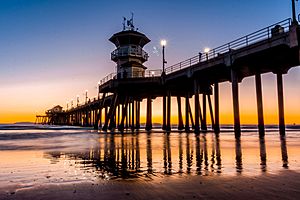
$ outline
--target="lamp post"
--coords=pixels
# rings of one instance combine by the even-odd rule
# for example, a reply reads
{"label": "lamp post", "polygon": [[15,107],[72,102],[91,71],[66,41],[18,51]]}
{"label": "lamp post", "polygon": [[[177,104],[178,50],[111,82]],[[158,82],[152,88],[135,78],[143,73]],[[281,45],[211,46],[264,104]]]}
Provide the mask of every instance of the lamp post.
{"label": "lamp post", "polygon": [[77,108],[79,104],[79,95],[77,95]]}
{"label": "lamp post", "polygon": [[87,103],[88,97],[88,90],[85,90],[85,103]]}
{"label": "lamp post", "polygon": [[73,99],[71,99],[71,108],[73,108]]}
{"label": "lamp post", "polygon": [[68,106],[69,102],[67,100],[66,105],[66,110],[68,110]]}
{"label": "lamp post", "polygon": [[100,97],[99,98],[100,92],[100,88],[99,90],[100,85],[100,81],[98,81],[97,88],[97,93],[98,101]]}
{"label": "lamp post", "polygon": [[167,42],[165,41],[167,40],[161,40],[162,51],[163,59],[163,70],[162,74],[165,75],[165,65],[167,62],[165,59],[165,47]]}
{"label": "lamp post", "polygon": [[206,48],[205,47],[204,52],[206,56],[206,60],[208,60],[208,54],[210,50],[210,48]]}
{"label": "lamp post", "polygon": [[297,25],[298,23],[296,18],[296,14],[295,1],[297,0],[292,0],[292,23],[293,25]]}

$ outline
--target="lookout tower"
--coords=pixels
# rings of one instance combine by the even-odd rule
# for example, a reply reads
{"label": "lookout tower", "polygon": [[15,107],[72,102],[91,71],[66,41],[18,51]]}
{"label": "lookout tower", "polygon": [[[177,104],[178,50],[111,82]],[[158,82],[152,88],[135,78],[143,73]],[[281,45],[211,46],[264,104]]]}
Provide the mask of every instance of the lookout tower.
{"label": "lookout tower", "polygon": [[145,45],[151,41],[143,34],[139,32],[135,28],[133,24],[133,14],[132,17],[129,21],[124,16],[123,27],[123,31],[116,33],[109,39],[117,48],[111,53],[111,58],[117,65],[117,78],[127,78],[140,77],[144,77],[146,68],[143,63],[147,61],[149,56],[143,49],[144,45]]}

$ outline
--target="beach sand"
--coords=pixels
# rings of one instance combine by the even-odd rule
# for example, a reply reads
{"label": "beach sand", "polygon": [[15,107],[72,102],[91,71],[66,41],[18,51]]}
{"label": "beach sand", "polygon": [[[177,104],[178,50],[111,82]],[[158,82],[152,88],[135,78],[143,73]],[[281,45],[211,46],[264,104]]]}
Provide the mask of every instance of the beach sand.
{"label": "beach sand", "polygon": [[178,178],[169,177],[159,178],[147,181],[143,180],[111,180],[107,181],[101,180],[92,182],[65,184],[60,184],[40,185],[36,187],[19,190],[15,191],[13,187],[7,188],[3,187],[0,191],[0,199],[16,199],[20,200],[39,199],[99,199],[184,199],[300,199],[300,173],[289,170],[284,170],[276,174],[270,174],[266,173],[259,176],[246,176],[242,175],[230,176],[185,176]]}

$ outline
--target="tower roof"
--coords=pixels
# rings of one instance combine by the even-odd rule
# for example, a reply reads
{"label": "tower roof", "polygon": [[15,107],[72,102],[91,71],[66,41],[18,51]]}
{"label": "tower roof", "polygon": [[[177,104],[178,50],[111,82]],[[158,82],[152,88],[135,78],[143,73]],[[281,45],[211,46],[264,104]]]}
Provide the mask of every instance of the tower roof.
{"label": "tower roof", "polygon": [[116,45],[118,47],[122,45],[135,44],[140,46],[143,47],[143,46],[151,41],[147,36],[137,31],[131,30],[126,30],[114,34],[109,40],[110,41]]}

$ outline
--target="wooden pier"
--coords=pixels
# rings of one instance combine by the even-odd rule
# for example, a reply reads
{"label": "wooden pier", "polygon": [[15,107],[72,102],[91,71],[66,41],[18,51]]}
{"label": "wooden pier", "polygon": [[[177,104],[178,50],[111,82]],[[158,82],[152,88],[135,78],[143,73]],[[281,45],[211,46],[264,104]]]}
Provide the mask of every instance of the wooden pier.
{"label": "wooden pier", "polygon": [[[284,96],[282,75],[288,73],[289,69],[299,65],[299,53],[300,30],[296,19],[287,19],[218,47],[166,68],[162,70],[147,70],[143,63],[148,60],[148,54],[142,49],[150,40],[143,34],[135,30],[134,26],[126,27],[120,32],[113,35],[109,40],[116,45],[116,50],[112,52],[111,58],[117,65],[117,74],[112,73],[99,82],[99,98],[93,100],[82,105],[64,111],[66,125],[90,126],[105,131],[117,129],[122,132],[126,129],[135,130],[140,129],[140,103],[146,98],[146,119],[145,130],[152,130],[152,99],[162,97],[162,130],[171,131],[171,112],[175,112],[171,104],[171,98],[175,96],[177,100],[178,130],[193,131],[197,133],[208,130],[207,121],[207,115],[209,114],[213,131],[218,133],[220,129],[219,110],[219,83],[226,82],[231,82],[235,136],[239,138],[241,132],[239,102],[239,85],[245,77],[255,76],[255,81],[259,136],[264,137],[264,122],[261,74],[272,72],[277,75],[277,81],[279,120],[279,127],[281,135],[285,135],[284,106]],[[190,100],[193,99],[195,111],[191,110]],[[181,105],[181,99],[185,100],[185,105]],[[185,107],[185,113],[182,113],[182,107]]]}

